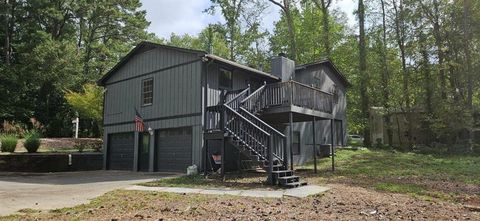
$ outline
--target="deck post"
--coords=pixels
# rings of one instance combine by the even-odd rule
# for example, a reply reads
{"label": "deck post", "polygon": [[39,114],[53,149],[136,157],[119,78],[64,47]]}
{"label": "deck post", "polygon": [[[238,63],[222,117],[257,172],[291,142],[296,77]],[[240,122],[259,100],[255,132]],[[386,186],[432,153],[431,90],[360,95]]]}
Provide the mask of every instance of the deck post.
{"label": "deck post", "polygon": [[209,158],[208,155],[208,141],[209,140],[205,139],[205,136],[203,137],[204,141],[204,168],[203,166],[204,170],[204,176],[206,177],[208,173],[207,169],[208,165]]}
{"label": "deck post", "polygon": [[313,147],[314,163],[314,173],[317,173],[317,156],[316,139],[316,118],[317,117],[313,116],[312,126],[313,140]]}
{"label": "deck post", "polygon": [[273,172],[273,154],[274,140],[272,134],[269,138],[269,144],[267,148],[268,148],[268,161],[269,165],[268,170],[268,182],[270,185],[274,185]]}
{"label": "deck post", "polygon": [[332,118],[331,121],[331,151],[332,167],[332,172],[336,171],[335,170],[335,151],[334,134],[334,118]]}
{"label": "deck post", "polygon": [[221,172],[222,182],[225,181],[225,137],[222,138],[221,153]]}
{"label": "deck post", "polygon": [[283,167],[286,171],[288,168],[288,155],[287,140],[285,137],[283,140],[283,149],[284,147],[283,154],[284,154],[283,159]]}
{"label": "deck post", "polygon": [[293,167],[293,114],[291,111],[289,114],[289,126],[290,142],[290,146],[289,150],[290,154],[290,164],[291,170],[295,169]]}

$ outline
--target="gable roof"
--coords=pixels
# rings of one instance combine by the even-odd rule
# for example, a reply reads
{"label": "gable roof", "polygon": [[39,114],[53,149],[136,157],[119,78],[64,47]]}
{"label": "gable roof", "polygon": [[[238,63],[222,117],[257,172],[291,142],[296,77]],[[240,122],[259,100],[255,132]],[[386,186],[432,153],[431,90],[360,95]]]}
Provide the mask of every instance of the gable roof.
{"label": "gable roof", "polygon": [[220,63],[235,67],[246,71],[250,72],[266,77],[276,80],[280,80],[280,78],[274,75],[255,69],[229,60],[212,54],[206,54],[205,57],[212,60],[216,61]]}
{"label": "gable roof", "polygon": [[202,56],[206,54],[206,52],[198,50],[190,49],[183,48],[166,45],[151,42],[143,41],[136,46],[126,55],[112,68],[101,78],[97,81],[97,85],[104,86],[107,80],[121,67],[132,57],[137,54],[154,49],[155,48],[163,48],[170,49],[182,52],[197,54],[200,56]]}
{"label": "gable roof", "polygon": [[222,64],[230,66],[265,77],[268,77],[275,80],[279,80],[279,78],[273,75],[238,63],[220,57],[212,54],[208,54],[207,52],[199,50],[189,49],[160,44],[146,41],[143,41],[137,45],[100,79],[96,83],[101,86],[105,86],[107,80],[121,67],[126,63],[127,63],[130,58],[137,54],[157,48],[163,48],[189,53],[196,54],[200,57],[204,57],[211,60],[218,62]]}
{"label": "gable roof", "polygon": [[295,70],[307,69],[307,68],[318,65],[322,65],[323,64],[328,66],[334,70],[334,72],[340,80],[341,81],[347,86],[345,87],[351,87],[352,85],[343,74],[343,73],[340,72],[336,66],[330,59],[326,58],[324,59],[310,63],[299,65],[296,66]]}

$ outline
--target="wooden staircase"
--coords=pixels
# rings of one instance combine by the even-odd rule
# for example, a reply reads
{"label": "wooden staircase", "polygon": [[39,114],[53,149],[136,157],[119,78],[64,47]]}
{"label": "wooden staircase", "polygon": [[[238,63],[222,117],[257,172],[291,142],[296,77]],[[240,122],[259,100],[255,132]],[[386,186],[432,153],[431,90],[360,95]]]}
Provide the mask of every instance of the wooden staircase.
{"label": "wooden staircase", "polygon": [[267,108],[266,102],[261,102],[266,100],[265,84],[252,93],[250,93],[250,87],[237,93],[233,96],[228,97],[225,103],[215,110],[220,116],[220,124],[226,140],[234,146],[243,154],[266,170],[268,174],[268,182],[273,185],[278,185],[289,188],[298,187],[307,183],[301,182],[299,177],[294,175],[294,171],[288,169],[287,148],[286,136],[256,116],[265,108]]}

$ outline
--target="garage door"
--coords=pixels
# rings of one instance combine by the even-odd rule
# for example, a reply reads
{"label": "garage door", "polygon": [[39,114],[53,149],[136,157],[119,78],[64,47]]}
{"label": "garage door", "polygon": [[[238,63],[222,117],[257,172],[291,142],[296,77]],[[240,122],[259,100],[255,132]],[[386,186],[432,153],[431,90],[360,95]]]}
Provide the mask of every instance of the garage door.
{"label": "garage door", "polygon": [[133,170],[134,148],[134,133],[132,132],[130,133],[125,133],[109,134],[108,137],[109,139],[107,152],[109,157],[107,158],[108,162],[107,168],[111,170]]}
{"label": "garage door", "polygon": [[156,163],[157,171],[167,171],[186,172],[186,168],[192,164],[192,131],[191,126],[187,128],[181,128],[161,130],[157,131],[156,151],[157,155]]}

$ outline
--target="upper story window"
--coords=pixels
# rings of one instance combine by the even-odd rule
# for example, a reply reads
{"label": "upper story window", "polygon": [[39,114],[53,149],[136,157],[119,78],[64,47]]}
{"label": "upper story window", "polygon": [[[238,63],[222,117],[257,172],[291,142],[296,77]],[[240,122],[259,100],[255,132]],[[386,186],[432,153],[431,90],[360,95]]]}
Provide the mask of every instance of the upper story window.
{"label": "upper story window", "polygon": [[321,88],[322,84],[322,81],[320,77],[316,76],[314,76],[313,82],[313,86],[319,88]]}
{"label": "upper story window", "polygon": [[222,69],[220,69],[219,78],[219,87],[220,89],[224,89],[231,90],[233,87],[233,81],[232,72],[228,70]]}
{"label": "upper story window", "polygon": [[153,78],[149,78],[142,81],[142,104],[143,106],[147,105],[151,105],[153,102]]}
{"label": "upper story window", "polygon": [[337,85],[334,84],[332,88],[331,94],[332,92],[333,96],[333,100],[334,104],[337,104],[339,99],[339,93]]}

